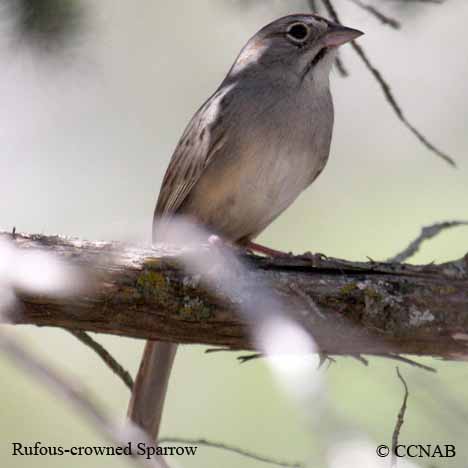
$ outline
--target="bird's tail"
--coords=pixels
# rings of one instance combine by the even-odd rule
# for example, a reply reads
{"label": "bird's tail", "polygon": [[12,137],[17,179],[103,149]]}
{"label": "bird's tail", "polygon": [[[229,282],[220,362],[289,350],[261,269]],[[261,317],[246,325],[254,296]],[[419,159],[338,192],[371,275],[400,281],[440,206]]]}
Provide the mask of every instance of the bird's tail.
{"label": "bird's tail", "polygon": [[158,439],[159,432],[165,397],[167,390],[169,378],[177,348],[177,344],[154,341],[148,341],[146,344],[140,366],[133,389],[127,413],[129,419],[143,429],[153,441]]}

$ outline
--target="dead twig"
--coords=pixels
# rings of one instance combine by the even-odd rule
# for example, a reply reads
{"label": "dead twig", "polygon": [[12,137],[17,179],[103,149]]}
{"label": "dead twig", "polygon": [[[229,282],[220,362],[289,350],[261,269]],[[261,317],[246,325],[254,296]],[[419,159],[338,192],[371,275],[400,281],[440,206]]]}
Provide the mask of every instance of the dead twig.
{"label": "dead twig", "polygon": [[[389,359],[398,361],[429,372],[437,372],[435,368],[417,362],[408,358],[395,354],[388,353],[388,354],[383,353],[369,355],[372,356],[383,357]],[[254,353],[253,354],[245,355],[237,357],[241,364],[257,359],[265,357],[262,353]],[[331,358],[327,353],[323,353],[319,352],[320,361],[318,366],[321,367],[326,360],[330,360],[332,362],[336,362],[336,359]],[[368,367],[369,361],[360,354],[353,354],[349,355],[363,364]]]}
{"label": "dead twig", "polygon": [[395,29],[400,29],[401,25],[399,21],[383,13],[376,7],[372,5],[365,3],[361,0],[348,0],[360,8],[364,10],[379,20],[382,24],[387,25]]}
{"label": "dead twig", "polygon": [[[78,383],[64,377],[41,360],[27,351],[18,343],[0,330],[0,350],[18,365],[27,371],[28,376],[32,376],[43,383],[49,390],[60,395],[78,409],[80,413],[85,415],[90,422],[115,446],[123,446],[132,441],[143,442],[149,446],[154,445],[139,428],[129,422],[122,428],[114,425],[102,411],[96,403],[92,402],[87,393]],[[168,466],[162,457],[148,459],[141,457],[132,459],[136,462],[143,463],[154,468],[162,468]]]}
{"label": "dead twig", "polygon": [[340,56],[337,56],[335,60],[335,64],[338,71],[340,75],[341,76],[345,78],[349,76],[349,72],[345,66]]}
{"label": "dead twig", "polygon": [[252,353],[254,354],[246,355],[245,355],[237,357],[237,359],[241,364],[257,359],[264,358],[265,356],[261,353]]}
{"label": "dead twig", "polygon": [[309,7],[314,14],[318,13],[318,9],[317,2],[316,0],[308,0],[308,3]]}
{"label": "dead twig", "polygon": [[414,240],[402,251],[393,257],[390,258],[386,261],[394,263],[400,263],[406,261],[417,253],[422,243],[426,240],[432,239],[444,230],[458,226],[468,226],[468,221],[460,220],[453,221],[449,221],[437,223],[422,228],[419,236]]}
{"label": "dead twig", "polygon": [[[407,119],[393,94],[389,85],[380,72],[371,62],[361,45],[352,40],[351,45],[368,70],[369,70],[380,86],[386,100],[391,107],[398,118],[425,147],[454,167],[456,166],[455,161],[448,155],[437,148],[411,123]],[[330,0],[321,0],[330,17],[335,21],[340,23],[338,15]]]}
{"label": "dead twig", "polygon": [[401,3],[419,3],[438,4],[442,4],[446,1],[444,0],[392,0],[394,1],[398,1]]}
{"label": "dead twig", "polygon": [[207,348],[204,352],[207,354],[209,354],[221,352],[237,352],[238,350],[233,349],[226,347],[219,347],[215,348]]}
{"label": "dead twig", "polygon": [[104,362],[124,383],[131,391],[133,387],[133,380],[129,372],[123,368],[123,366],[99,343],[93,339],[90,335],[83,331],[79,330],[74,330],[68,329],[67,331],[69,332],[84,344],[93,350]]}
{"label": "dead twig", "polygon": [[392,445],[391,466],[396,468],[397,461],[395,453],[401,428],[404,422],[404,418],[406,411],[407,406],[407,402],[409,394],[408,388],[406,382],[400,373],[398,367],[396,369],[397,375],[404,387],[405,392],[402,404],[400,410],[398,414],[397,419],[393,433],[392,438]]}
{"label": "dead twig", "polygon": [[166,437],[159,439],[159,444],[171,443],[172,444],[203,445],[209,447],[228,451],[248,458],[275,466],[287,468],[301,468],[305,466],[304,463],[298,462],[292,462],[280,460],[270,457],[259,455],[251,451],[235,446],[219,442],[212,441],[202,438],[191,438],[169,437]]}
{"label": "dead twig", "polygon": [[[339,54],[338,56],[337,54],[335,61],[336,68],[338,72],[341,77],[345,78],[349,76],[349,72],[345,66],[343,61]],[[314,14],[318,14],[319,12],[319,7],[317,3],[317,0],[308,0],[308,4],[310,9]]]}
{"label": "dead twig", "polygon": [[319,352],[319,358],[318,369],[320,369],[325,365],[323,364],[328,363],[326,370],[328,370],[331,366],[332,364],[336,363],[336,359],[333,358],[326,353],[322,352]]}
{"label": "dead twig", "polygon": [[389,354],[376,354],[376,356],[382,357],[393,360],[399,361],[410,365],[426,371],[435,373],[438,371],[434,368],[417,362],[408,358],[395,354],[387,353]]}
{"label": "dead twig", "polygon": [[355,354],[357,355],[350,355],[350,357],[351,357],[358,361],[362,364],[367,367],[369,366],[369,361],[361,355],[359,354]]}
{"label": "dead twig", "polygon": [[[401,362],[426,371],[436,373],[436,369],[432,367],[399,355],[390,353],[377,353],[368,356],[371,356],[381,357]],[[241,364],[265,357],[262,353],[254,353],[246,355],[238,356],[237,359]],[[321,368],[325,362],[334,363],[336,362],[336,355],[334,359],[327,353],[318,351],[319,359],[319,363],[318,367]],[[349,356],[363,364],[365,367],[369,366],[369,360],[365,358],[360,354],[350,354]],[[224,348],[216,348],[214,349],[210,349],[204,352],[237,351]]]}

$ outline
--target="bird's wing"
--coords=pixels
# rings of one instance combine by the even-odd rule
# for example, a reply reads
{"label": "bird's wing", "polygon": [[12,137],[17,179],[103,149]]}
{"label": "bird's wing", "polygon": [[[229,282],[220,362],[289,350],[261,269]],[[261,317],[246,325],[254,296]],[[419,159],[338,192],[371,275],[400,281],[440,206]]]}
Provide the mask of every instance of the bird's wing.
{"label": "bird's wing", "polygon": [[224,116],[226,100],[224,97],[227,91],[218,91],[202,106],[192,119],[181,138],[175,150],[163,180],[154,215],[154,220],[176,213],[214,156],[225,143],[226,128],[220,124]]}

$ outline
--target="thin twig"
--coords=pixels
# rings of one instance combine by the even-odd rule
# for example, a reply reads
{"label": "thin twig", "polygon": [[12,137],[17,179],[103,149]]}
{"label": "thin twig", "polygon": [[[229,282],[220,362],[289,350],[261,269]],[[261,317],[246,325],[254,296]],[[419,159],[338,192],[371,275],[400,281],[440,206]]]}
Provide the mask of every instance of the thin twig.
{"label": "thin twig", "polygon": [[238,356],[237,359],[241,364],[257,359],[266,357],[261,353],[255,353],[248,355]]}
{"label": "thin twig", "polygon": [[[35,356],[23,349],[21,345],[0,330],[0,350],[12,360],[27,371],[28,376],[32,376],[43,383],[50,390],[59,394],[79,410],[80,414],[84,414],[93,425],[115,446],[123,446],[132,441],[143,442],[149,446],[154,445],[138,427],[128,422],[122,429],[114,425],[95,403],[90,399],[86,391],[76,382],[61,376],[57,371]],[[154,468],[160,468],[169,466],[161,456],[149,459],[142,457],[131,459],[137,462],[143,463]]]}
{"label": "thin twig", "polygon": [[[337,54],[335,61],[336,68],[338,72],[341,77],[345,78],[349,76],[349,72],[345,66],[341,57]],[[308,0],[308,4],[311,11],[315,14],[319,13],[319,7],[317,3],[317,0]]]}
{"label": "thin twig", "polygon": [[401,25],[399,21],[383,13],[376,7],[372,5],[365,3],[360,0],[349,0],[353,3],[360,8],[366,11],[379,20],[382,24],[387,25],[395,29],[400,29]]}
{"label": "thin twig", "polygon": [[425,365],[405,357],[395,354],[389,353],[387,354],[373,354],[376,356],[382,357],[393,360],[399,361],[410,365],[427,371],[436,373],[437,371],[436,369],[430,366]]}
{"label": "thin twig", "polygon": [[388,262],[396,263],[400,263],[406,261],[417,253],[422,243],[426,240],[431,239],[439,234],[443,230],[458,226],[468,226],[468,221],[460,220],[455,220],[453,221],[440,222],[429,226],[423,227],[419,236],[414,240],[402,251],[393,257],[389,258]]}
{"label": "thin twig", "polygon": [[318,353],[319,357],[318,369],[321,369],[326,362],[328,363],[326,370],[328,370],[331,366],[332,364],[336,363],[336,359],[333,358],[326,353],[322,352],[320,352]]}
{"label": "thin twig", "polygon": [[214,348],[208,348],[203,351],[207,354],[215,353],[220,352],[238,352],[239,350],[232,349],[227,347],[218,347]]}
{"label": "thin twig", "polygon": [[314,14],[318,13],[317,1],[315,0],[308,0],[308,3],[309,7]]}
{"label": "thin twig", "polygon": [[398,440],[401,428],[404,422],[404,418],[406,411],[407,406],[407,402],[409,394],[408,388],[406,382],[400,373],[398,367],[396,367],[397,376],[403,384],[405,393],[401,407],[397,417],[397,419],[393,433],[392,438],[392,445],[391,466],[396,468],[397,460],[395,454],[396,448],[398,444]]}
{"label": "thin twig", "polygon": [[[452,166],[456,166],[455,161],[449,156],[437,148],[420,132],[415,128],[413,124],[408,121],[401,108],[397,102],[389,85],[382,75],[379,70],[376,69],[367,56],[362,46],[352,40],[351,45],[366,67],[374,77],[379,84],[386,99],[398,118],[416,137],[426,148],[443,159]],[[321,0],[331,18],[338,23],[340,22],[338,15],[330,0]]]}
{"label": "thin twig", "polygon": [[173,443],[176,444],[202,445],[235,453],[248,458],[276,466],[288,468],[301,468],[305,466],[304,463],[283,461],[270,457],[263,456],[242,448],[227,444],[208,440],[203,438],[193,438],[166,437],[159,439],[159,444]]}
{"label": "thin twig", "polygon": [[392,0],[394,1],[398,1],[401,3],[422,3],[437,4],[439,5],[444,3],[446,1],[444,0]]}
{"label": "thin twig", "polygon": [[335,64],[340,76],[345,78],[349,76],[349,72],[345,66],[340,56],[337,55],[335,60]]}
{"label": "thin twig", "polygon": [[[420,363],[405,357],[396,354],[388,353],[378,353],[371,355],[398,361],[430,372],[437,372],[435,368]],[[237,357],[241,364],[257,359],[265,357],[262,353],[254,353],[253,354],[245,355]],[[327,359],[331,361],[335,362],[335,359],[332,359],[328,354],[319,352],[320,361],[319,366],[320,368]],[[358,355],[354,354],[349,356],[359,360],[363,365],[368,366],[368,360],[366,359],[360,354]]]}
{"label": "thin twig", "polygon": [[369,366],[369,362],[368,359],[364,358],[362,355],[358,354],[353,354],[349,356],[355,359],[365,366],[367,367]]}
{"label": "thin twig", "polygon": [[84,344],[93,350],[104,362],[124,383],[131,391],[133,387],[133,380],[129,372],[123,368],[123,366],[99,343],[93,339],[90,335],[83,331],[77,330],[67,329],[68,333],[69,332]]}

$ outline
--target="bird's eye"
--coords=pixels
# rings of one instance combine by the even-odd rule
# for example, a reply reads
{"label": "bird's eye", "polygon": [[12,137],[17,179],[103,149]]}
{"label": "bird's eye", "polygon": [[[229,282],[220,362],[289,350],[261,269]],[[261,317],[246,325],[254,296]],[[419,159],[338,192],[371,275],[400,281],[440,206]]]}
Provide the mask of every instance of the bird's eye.
{"label": "bird's eye", "polygon": [[287,36],[292,42],[297,43],[303,43],[308,37],[310,33],[310,29],[306,24],[302,23],[295,23],[290,25],[287,31]]}

